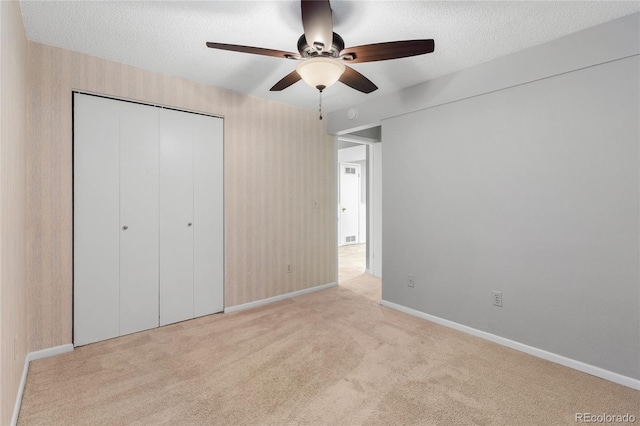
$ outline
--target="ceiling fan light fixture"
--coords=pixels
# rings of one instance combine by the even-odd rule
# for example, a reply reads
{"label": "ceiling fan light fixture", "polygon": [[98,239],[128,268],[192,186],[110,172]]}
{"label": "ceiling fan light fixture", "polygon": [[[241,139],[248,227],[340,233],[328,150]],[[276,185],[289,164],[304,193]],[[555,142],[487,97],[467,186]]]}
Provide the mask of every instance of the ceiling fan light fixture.
{"label": "ceiling fan light fixture", "polygon": [[335,59],[321,56],[309,58],[303,61],[297,66],[296,70],[303,80],[312,87],[317,88],[321,90],[334,84],[341,76],[345,70],[345,65]]}

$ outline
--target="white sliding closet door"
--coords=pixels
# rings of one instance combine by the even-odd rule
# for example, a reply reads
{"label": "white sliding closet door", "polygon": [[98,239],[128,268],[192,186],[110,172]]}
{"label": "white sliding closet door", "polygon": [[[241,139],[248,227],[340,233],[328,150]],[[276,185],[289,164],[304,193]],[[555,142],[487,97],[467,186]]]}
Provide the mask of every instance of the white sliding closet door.
{"label": "white sliding closet door", "polygon": [[222,311],[224,288],[223,159],[223,119],[95,96],[74,93],[74,344],[78,346]]}
{"label": "white sliding closet door", "polygon": [[192,124],[194,115],[172,110],[164,109],[160,111],[160,285],[160,326],[194,318],[194,234],[194,214],[193,135]]}
{"label": "white sliding closet door", "polygon": [[222,311],[224,306],[224,245],[223,190],[223,120],[216,118],[197,115],[193,115],[194,170],[194,313],[196,317]]}
{"label": "white sliding closet door", "polygon": [[159,245],[158,228],[159,224],[158,185],[159,155],[158,140],[159,108],[126,102],[111,101],[120,105],[120,306],[120,335],[127,334],[156,327],[159,323]]}
{"label": "white sliding closet door", "polygon": [[75,95],[74,100],[74,282],[82,285],[74,285],[74,345],[81,345],[118,336],[119,332],[119,145],[119,105],[112,100],[96,97]]}

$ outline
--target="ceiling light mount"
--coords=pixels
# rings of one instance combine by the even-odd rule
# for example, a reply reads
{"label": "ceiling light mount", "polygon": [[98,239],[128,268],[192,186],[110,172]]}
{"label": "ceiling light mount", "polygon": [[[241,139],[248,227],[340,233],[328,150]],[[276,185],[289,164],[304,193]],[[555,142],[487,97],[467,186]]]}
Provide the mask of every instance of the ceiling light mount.
{"label": "ceiling light mount", "polygon": [[303,33],[298,40],[297,45],[298,51],[303,58],[318,56],[324,56],[338,58],[341,52],[344,48],[344,42],[340,35],[334,32],[331,47],[329,50],[325,50],[324,43],[321,49],[318,49],[318,43],[316,42],[313,47],[308,44]]}

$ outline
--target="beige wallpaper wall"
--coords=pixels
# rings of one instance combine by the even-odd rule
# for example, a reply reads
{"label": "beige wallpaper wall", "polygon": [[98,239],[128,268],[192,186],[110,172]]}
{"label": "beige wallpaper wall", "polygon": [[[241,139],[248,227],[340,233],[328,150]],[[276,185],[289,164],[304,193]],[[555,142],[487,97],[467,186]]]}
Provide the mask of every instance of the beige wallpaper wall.
{"label": "beige wallpaper wall", "polygon": [[25,206],[26,200],[25,169],[26,113],[25,107],[27,64],[27,43],[23,26],[21,13],[18,3],[2,1],[0,5],[0,318],[0,424],[8,425],[11,419],[27,350],[27,318],[25,260]]}
{"label": "beige wallpaper wall", "polygon": [[[204,85],[61,49],[29,42],[29,57],[27,208],[27,259],[29,351],[71,343],[72,304],[72,90],[86,91],[225,116],[225,306],[232,306],[335,281],[336,259],[335,222],[335,160],[334,139],[326,134],[324,122],[318,120],[317,113]],[[292,264],[292,273],[286,273],[287,264]]]}

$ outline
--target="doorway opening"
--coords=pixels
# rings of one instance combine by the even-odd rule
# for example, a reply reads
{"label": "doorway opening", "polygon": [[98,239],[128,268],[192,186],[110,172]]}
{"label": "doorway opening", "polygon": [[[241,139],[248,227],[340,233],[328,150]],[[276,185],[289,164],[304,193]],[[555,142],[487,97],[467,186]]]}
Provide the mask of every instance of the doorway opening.
{"label": "doorway opening", "polygon": [[[338,220],[339,239],[338,243],[339,259],[339,281],[345,281],[364,273],[366,269],[367,225],[367,212],[366,146],[362,145],[353,149],[346,148],[344,153],[339,152],[339,184]],[[350,162],[340,162],[348,158]]]}
{"label": "doorway opening", "polygon": [[380,187],[381,159],[380,126],[338,137],[337,144],[338,197],[337,198],[338,282],[343,283],[368,273],[376,277],[381,277],[381,259],[380,255],[381,233],[380,221],[381,211],[381,194]]}

